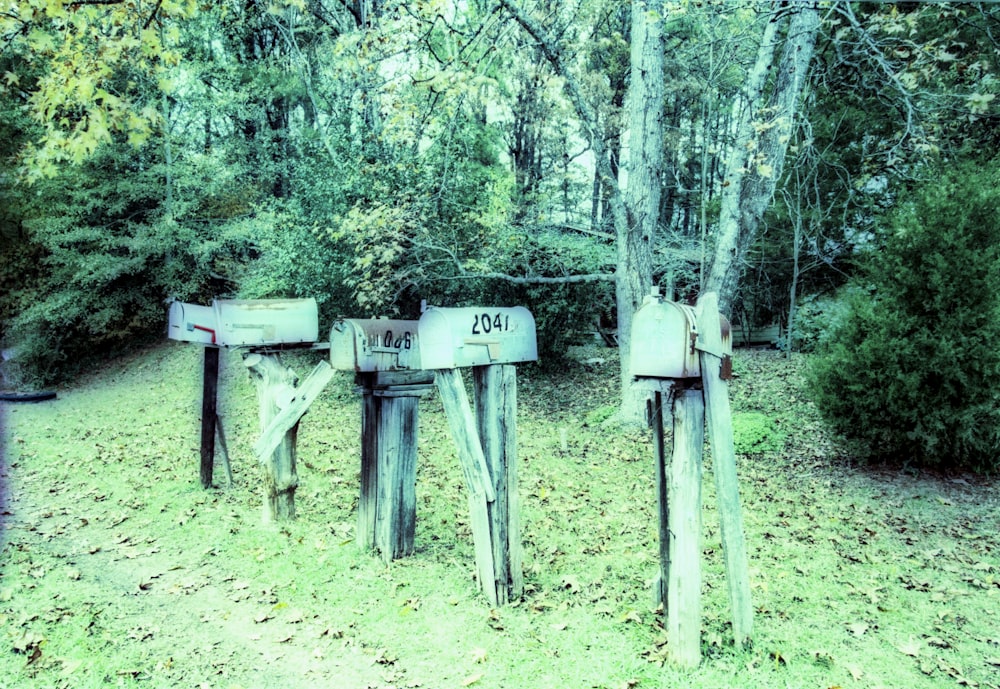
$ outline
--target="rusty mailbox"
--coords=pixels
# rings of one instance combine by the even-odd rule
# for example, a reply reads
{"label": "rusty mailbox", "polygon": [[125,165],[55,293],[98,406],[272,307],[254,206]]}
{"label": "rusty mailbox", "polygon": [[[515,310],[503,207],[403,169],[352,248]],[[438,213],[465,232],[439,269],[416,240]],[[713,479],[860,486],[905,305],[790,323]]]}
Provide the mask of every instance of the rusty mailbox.
{"label": "rusty mailbox", "polygon": [[535,321],[529,310],[523,307],[476,307],[452,308],[430,307],[425,310],[418,323],[421,368],[430,370],[533,361],[538,359]]}
{"label": "rusty mailbox", "polygon": [[330,350],[331,364],[334,369],[364,373],[411,370],[420,369],[420,349],[418,343],[418,322],[414,320],[368,319],[342,319],[335,322],[330,332]]}
{"label": "rusty mailbox", "polygon": [[318,340],[318,309],[315,299],[213,300],[212,306],[204,306],[174,301],[170,306],[167,337],[177,340],[224,347],[247,347],[292,344],[310,344]]}
{"label": "rusty mailbox", "polygon": [[[646,297],[641,307],[636,312],[632,320],[630,368],[632,377],[668,378],[675,379],[696,378],[701,376],[696,315],[693,307],[663,300],[656,293]],[[720,323],[724,353],[724,359],[728,360],[732,353],[732,342],[728,320],[721,318]]]}

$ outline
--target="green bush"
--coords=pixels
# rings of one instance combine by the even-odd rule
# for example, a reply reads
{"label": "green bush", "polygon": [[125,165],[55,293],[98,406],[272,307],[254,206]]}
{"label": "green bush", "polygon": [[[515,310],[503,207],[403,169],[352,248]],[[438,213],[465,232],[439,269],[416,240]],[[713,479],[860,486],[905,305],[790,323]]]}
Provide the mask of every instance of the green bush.
{"label": "green bush", "polygon": [[995,210],[1000,206],[1000,175],[995,169],[961,169],[901,200],[888,223],[889,234],[883,250],[872,256],[870,265],[847,298],[848,313],[823,346],[811,369],[811,382],[818,407],[834,428],[868,449],[870,458],[941,469],[967,468],[988,471],[1000,468],[1000,396],[996,383],[1000,368],[1000,227]]}

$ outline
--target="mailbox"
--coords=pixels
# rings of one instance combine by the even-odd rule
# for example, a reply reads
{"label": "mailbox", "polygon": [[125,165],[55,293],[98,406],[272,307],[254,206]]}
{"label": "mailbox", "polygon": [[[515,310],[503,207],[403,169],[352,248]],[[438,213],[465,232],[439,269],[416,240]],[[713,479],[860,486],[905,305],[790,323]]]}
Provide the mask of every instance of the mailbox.
{"label": "mailbox", "polygon": [[365,373],[420,369],[421,362],[418,341],[418,320],[364,319],[343,319],[335,322],[330,332],[330,348],[331,364],[335,369]]}
{"label": "mailbox", "polygon": [[174,301],[170,305],[168,320],[168,338],[176,340],[211,345],[217,344],[217,325],[215,313],[212,307]]}
{"label": "mailbox", "polygon": [[423,314],[418,323],[421,368],[431,370],[530,361],[537,361],[537,344],[534,318],[525,307],[483,307],[449,308],[429,307]]}
{"label": "mailbox", "polygon": [[[698,337],[695,312],[693,307],[663,300],[654,295],[646,298],[633,317],[631,335],[630,371],[632,376],[676,379],[700,377],[699,351],[695,348]],[[724,352],[729,357],[732,353],[732,340],[728,321],[724,318],[719,318]]]}
{"label": "mailbox", "polygon": [[318,308],[314,299],[213,300],[212,307],[173,302],[169,314],[168,337],[177,340],[228,347],[277,345],[282,344],[306,344],[315,342],[318,338]]}

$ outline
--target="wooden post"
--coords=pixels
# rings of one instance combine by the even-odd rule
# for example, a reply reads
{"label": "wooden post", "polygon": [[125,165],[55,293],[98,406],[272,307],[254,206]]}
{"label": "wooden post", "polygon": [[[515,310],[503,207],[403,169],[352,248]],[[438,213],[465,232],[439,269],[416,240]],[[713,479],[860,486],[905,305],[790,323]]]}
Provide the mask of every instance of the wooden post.
{"label": "wooden post", "polygon": [[470,523],[473,534],[477,574],[480,586],[492,605],[499,604],[495,583],[496,579],[488,503],[495,501],[496,495],[478,434],[477,427],[459,369],[442,369],[435,372],[435,380],[457,448],[459,461],[462,467],[469,495]]}
{"label": "wooden post", "polygon": [[221,456],[223,467],[226,473],[227,479],[227,486],[231,489],[234,485],[234,480],[229,456],[227,443],[221,416],[217,414],[216,419],[217,438],[221,452]]}
{"label": "wooden post", "polygon": [[[285,433],[275,449],[263,464],[263,519],[265,523],[295,519],[295,506],[294,497],[298,482],[296,463],[296,444],[298,425],[297,420]],[[261,430],[266,430],[275,418],[295,397],[295,385],[297,377],[293,370],[284,366],[277,355],[252,352],[244,355],[244,361],[257,387]]]}
{"label": "wooden post", "polygon": [[698,300],[698,320],[700,359],[706,406],[709,440],[712,450],[713,468],[720,514],[720,525],[724,560],[732,612],[734,637],[737,647],[745,646],[751,641],[753,617],[744,531],[736,468],[728,384],[721,376],[723,351],[719,323],[718,298],[715,293],[707,293]]}
{"label": "wooden post", "polygon": [[668,560],[661,563],[663,579],[667,589],[666,607],[668,647],[672,660],[682,667],[696,667],[700,662],[701,598],[701,569],[700,564],[702,537],[701,500],[702,449],[704,438],[704,403],[701,389],[689,388],[675,391],[673,406],[673,453],[669,471],[668,512],[669,533]]}
{"label": "wooden post", "polygon": [[204,349],[203,379],[203,393],[201,423],[200,465],[200,478],[202,486],[207,489],[212,487],[215,447],[218,378],[219,374],[219,347],[207,346]]}
{"label": "wooden post", "polygon": [[520,535],[520,528],[516,433],[516,366],[508,364],[473,367],[473,385],[477,428],[496,499],[488,507],[495,579],[493,583],[483,582],[483,586],[493,585],[497,602],[502,605],[521,598],[524,592],[522,547]]}
{"label": "wooden post", "polygon": [[414,551],[416,511],[415,485],[417,452],[418,404],[420,398],[431,386],[427,384],[378,384],[379,374],[358,374],[362,395],[362,450],[361,491],[359,500],[357,542],[361,548],[378,550],[385,563],[410,554]]}

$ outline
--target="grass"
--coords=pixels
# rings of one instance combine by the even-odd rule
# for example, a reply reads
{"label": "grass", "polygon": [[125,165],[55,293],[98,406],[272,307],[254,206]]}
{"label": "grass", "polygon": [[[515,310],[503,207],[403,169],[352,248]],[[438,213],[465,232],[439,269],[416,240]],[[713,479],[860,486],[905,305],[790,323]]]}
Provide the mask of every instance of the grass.
{"label": "grass", "polygon": [[[686,672],[663,663],[667,643],[651,593],[658,551],[651,446],[648,431],[615,429],[604,422],[615,400],[616,362],[544,375],[524,367],[519,378],[520,481],[527,593],[519,604],[492,610],[476,590],[464,485],[437,397],[421,402],[416,554],[387,566],[354,545],[358,481],[359,403],[348,375],[337,376],[301,423],[296,522],[262,527],[256,466],[251,449],[257,429],[256,395],[237,355],[225,355],[220,400],[237,486],[203,491],[198,484],[200,361],[198,348],[170,343],[122,361],[65,390],[51,403],[3,406],[6,489],[0,559],[0,687],[207,687],[229,689],[317,687],[713,687],[1000,687],[1000,498],[995,482],[855,466],[821,424],[802,387],[802,358],[788,362],[769,352],[739,352],[732,392],[734,414],[767,431],[765,443],[738,457],[755,611],[754,647],[739,651],[731,645],[710,455],[706,457],[702,665]],[[312,363],[303,355],[293,363],[304,374]]]}

